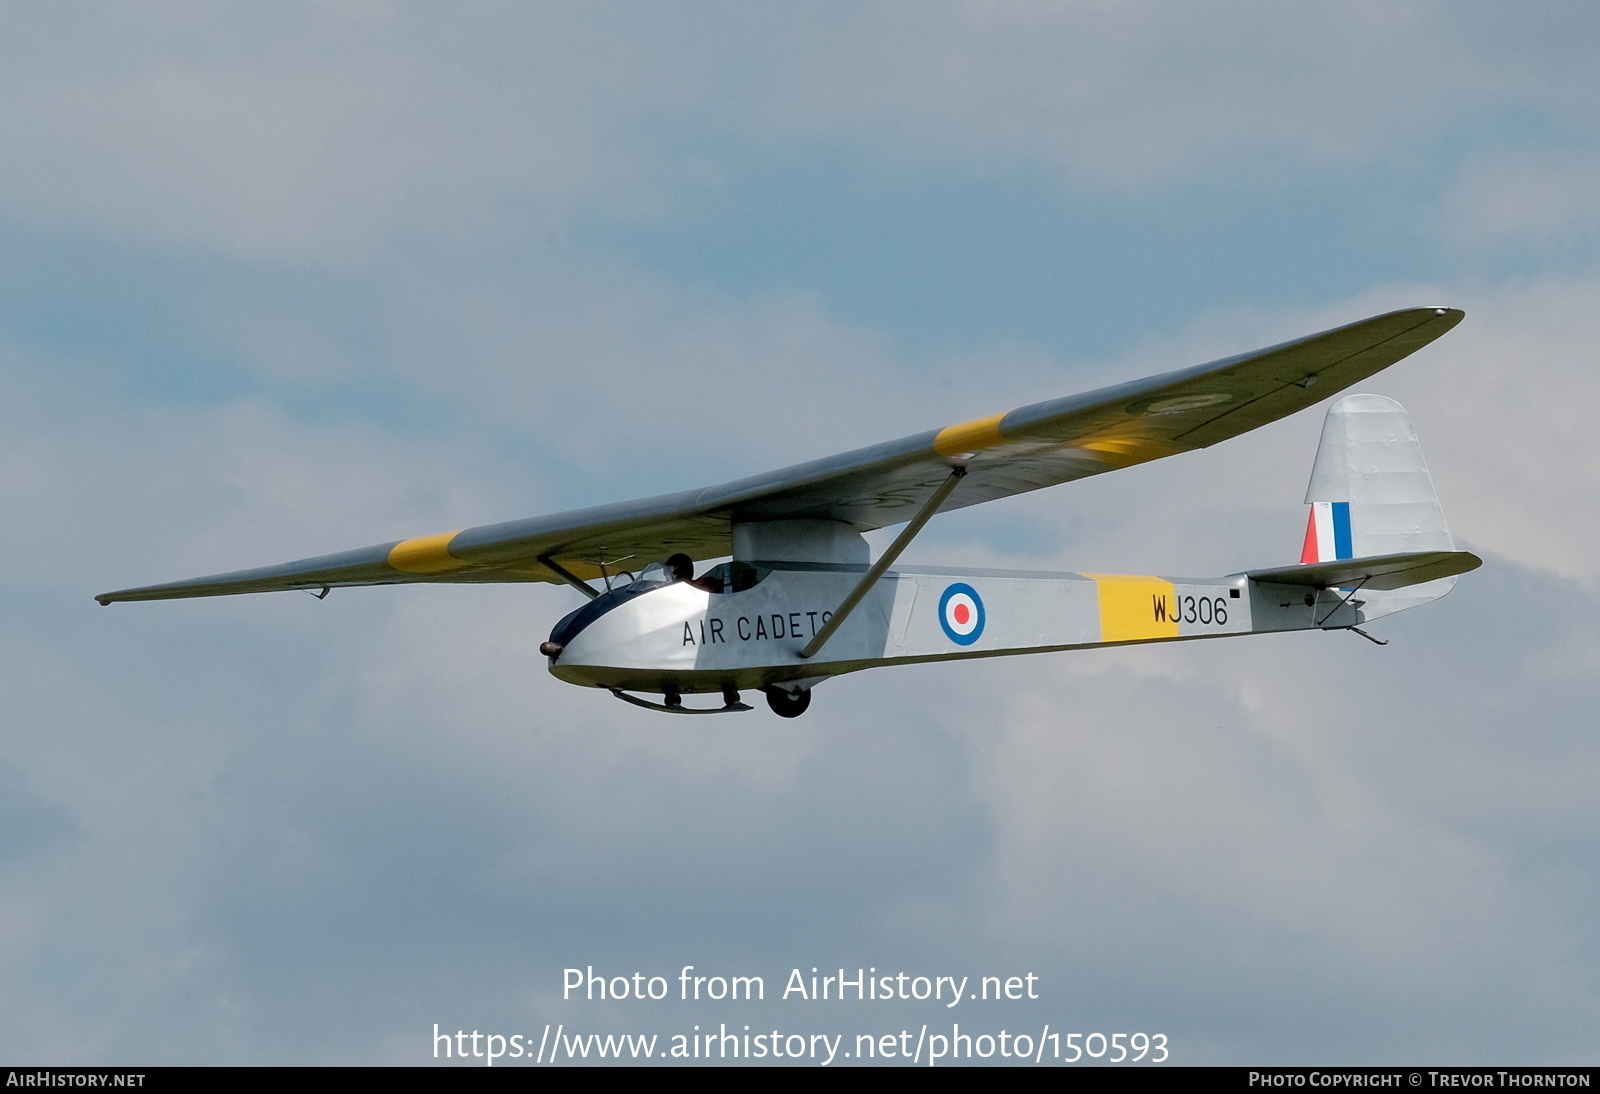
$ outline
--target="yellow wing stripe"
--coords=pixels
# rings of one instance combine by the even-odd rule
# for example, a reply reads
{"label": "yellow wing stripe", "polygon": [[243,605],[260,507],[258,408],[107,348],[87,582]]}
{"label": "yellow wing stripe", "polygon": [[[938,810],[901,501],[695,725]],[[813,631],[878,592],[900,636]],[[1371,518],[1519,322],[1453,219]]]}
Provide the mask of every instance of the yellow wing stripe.
{"label": "yellow wing stripe", "polygon": [[1157,577],[1124,575],[1085,574],[1097,582],[1102,642],[1112,643],[1179,637],[1174,584]]}
{"label": "yellow wing stripe", "polygon": [[469,562],[457,558],[449,554],[448,545],[459,532],[451,532],[407,539],[398,543],[390,550],[387,560],[389,566],[398,571],[416,574],[429,574],[446,572],[470,566]]}
{"label": "yellow wing stripe", "polygon": [[935,451],[941,455],[952,456],[973,452],[1002,444],[1005,440],[999,429],[999,424],[1006,415],[1002,413],[951,425],[941,430],[936,436],[934,443]]}
{"label": "yellow wing stripe", "polygon": [[1078,447],[1098,453],[1104,461],[1118,468],[1130,466],[1187,451],[1186,447],[1166,441],[1148,438],[1114,438],[1106,437],[1080,443]]}

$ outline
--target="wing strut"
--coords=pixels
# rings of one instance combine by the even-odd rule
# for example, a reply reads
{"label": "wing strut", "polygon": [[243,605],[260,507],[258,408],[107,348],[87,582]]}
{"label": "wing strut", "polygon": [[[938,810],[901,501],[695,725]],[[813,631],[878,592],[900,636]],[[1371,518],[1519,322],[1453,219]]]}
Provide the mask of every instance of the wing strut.
{"label": "wing strut", "polygon": [[577,589],[590,599],[594,599],[600,595],[599,591],[561,566],[548,556],[538,556],[538,562],[550,570],[567,583]]}
{"label": "wing strut", "polygon": [[844,599],[823,627],[800,652],[800,658],[810,658],[818,652],[926,524],[967,473],[966,467],[957,466],[927,500],[917,514]]}

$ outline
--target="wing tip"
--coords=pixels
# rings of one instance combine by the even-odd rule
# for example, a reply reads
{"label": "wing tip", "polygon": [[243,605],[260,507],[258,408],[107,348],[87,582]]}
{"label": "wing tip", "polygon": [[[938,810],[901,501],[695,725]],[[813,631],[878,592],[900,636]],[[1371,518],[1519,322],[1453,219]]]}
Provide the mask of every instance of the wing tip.
{"label": "wing tip", "polygon": [[1432,313],[1429,321],[1442,323],[1446,331],[1452,329],[1464,319],[1466,314],[1464,310],[1442,305],[1437,305],[1432,307],[1417,310]]}

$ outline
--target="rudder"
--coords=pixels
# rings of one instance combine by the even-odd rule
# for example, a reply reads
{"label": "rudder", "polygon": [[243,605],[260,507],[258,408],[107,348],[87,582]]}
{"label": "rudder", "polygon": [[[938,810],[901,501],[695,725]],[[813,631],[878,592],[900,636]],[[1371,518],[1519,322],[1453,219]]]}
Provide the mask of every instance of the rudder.
{"label": "rudder", "polygon": [[[1327,413],[1305,500],[1311,506],[1300,562],[1313,563],[1412,552],[1456,550],[1415,430],[1404,408],[1396,401],[1379,395],[1355,394],[1336,401]],[[1363,590],[1363,618],[1371,619],[1440,598],[1454,586],[1454,576],[1392,591]]]}

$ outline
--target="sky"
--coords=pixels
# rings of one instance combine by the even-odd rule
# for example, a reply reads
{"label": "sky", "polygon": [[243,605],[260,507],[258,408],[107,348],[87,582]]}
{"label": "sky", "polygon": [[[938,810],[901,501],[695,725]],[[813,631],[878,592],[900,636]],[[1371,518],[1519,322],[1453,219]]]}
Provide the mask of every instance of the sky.
{"label": "sky", "polygon": [[[1173,1062],[1193,1064],[1593,1064],[1600,1053],[1600,555],[1600,368],[1600,9],[1581,3],[971,3],[0,4],[0,1016],[0,1057],[23,1064],[433,1064],[436,1028],[539,1040],[541,1032],[689,1035],[694,1026],[830,1036],[946,1030],[1162,1034]],[[550,678],[536,646],[578,597],[556,586],[404,587],[98,607],[93,594],[724,481],[1021,405],[1216,359],[1404,306],[1460,306],[1468,318],[1443,339],[1362,385],[1410,409],[1458,543],[1486,560],[1445,600],[1376,624],[1383,648],[1342,633],[1284,635],[889,669],[820,685],[804,718],[666,719]],[[905,561],[1128,573],[1220,574],[1296,561],[1320,406],[1222,446],[939,517]],[[782,999],[792,969],[959,977],[1034,975],[1037,999],[959,1004]],[[567,968],[668,982],[662,1001],[563,999]],[[686,965],[706,976],[763,976],[765,1000],[678,1000]]]}

